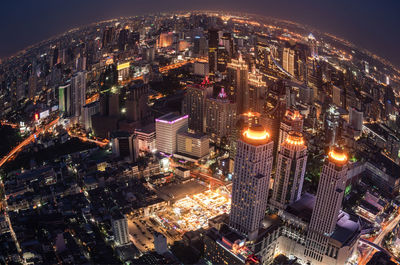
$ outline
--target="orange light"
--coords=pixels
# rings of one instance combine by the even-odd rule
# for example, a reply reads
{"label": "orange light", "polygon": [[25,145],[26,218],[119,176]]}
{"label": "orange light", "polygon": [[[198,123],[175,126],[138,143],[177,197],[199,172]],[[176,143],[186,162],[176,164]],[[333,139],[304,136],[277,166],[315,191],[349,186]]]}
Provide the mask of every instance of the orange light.
{"label": "orange light", "polygon": [[346,154],[342,152],[343,153],[340,153],[334,150],[331,150],[328,154],[330,158],[331,158],[336,161],[341,162],[346,162],[348,158]]}
{"label": "orange light", "polygon": [[250,111],[246,113],[243,113],[244,116],[251,117],[260,117],[260,113],[256,112],[250,112]]}
{"label": "orange light", "polygon": [[252,130],[251,127],[243,132],[243,136],[244,136],[249,139],[254,140],[265,140],[269,138],[269,134],[268,133],[265,129],[261,131]]}

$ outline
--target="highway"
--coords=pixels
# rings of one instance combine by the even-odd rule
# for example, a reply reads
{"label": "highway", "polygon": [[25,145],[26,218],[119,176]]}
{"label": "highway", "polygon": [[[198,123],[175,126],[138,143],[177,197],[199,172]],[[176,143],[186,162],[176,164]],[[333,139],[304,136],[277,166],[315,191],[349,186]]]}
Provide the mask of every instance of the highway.
{"label": "highway", "polygon": [[105,147],[109,142],[109,140],[105,139],[101,140],[103,141],[92,139],[90,139],[85,136],[81,136],[76,134],[74,134],[68,129],[67,131],[70,136],[73,137],[79,138],[82,141],[87,142],[91,142],[96,144],[101,147]]}
{"label": "highway", "polygon": [[[398,212],[396,217],[387,224],[383,224],[381,232],[374,239],[373,237],[372,243],[378,246],[382,247],[382,242],[386,235],[394,229],[396,225],[400,222],[400,212]],[[363,256],[359,261],[358,265],[364,265],[371,259],[373,255],[376,251],[375,249],[371,248],[366,255]],[[400,263],[395,260],[392,257],[392,261],[396,262],[396,263],[400,264]]]}
{"label": "highway", "polygon": [[38,129],[38,131],[34,133],[29,136],[19,144],[15,147],[5,156],[0,160],[0,167],[1,167],[12,157],[19,152],[26,146],[35,140],[35,136],[36,136],[45,131],[46,131],[53,126],[59,121],[59,117],[57,117],[57,118],[48,124],[46,125],[44,129]]}

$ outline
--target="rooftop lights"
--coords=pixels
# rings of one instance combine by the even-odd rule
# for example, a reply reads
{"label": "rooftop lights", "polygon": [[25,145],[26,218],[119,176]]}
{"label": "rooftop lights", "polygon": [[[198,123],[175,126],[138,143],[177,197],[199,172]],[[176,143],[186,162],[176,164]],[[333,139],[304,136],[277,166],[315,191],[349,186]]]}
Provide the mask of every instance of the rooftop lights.
{"label": "rooftop lights", "polygon": [[347,154],[341,149],[337,148],[333,149],[328,153],[329,158],[336,162],[340,162],[344,163],[347,162],[348,158]]}

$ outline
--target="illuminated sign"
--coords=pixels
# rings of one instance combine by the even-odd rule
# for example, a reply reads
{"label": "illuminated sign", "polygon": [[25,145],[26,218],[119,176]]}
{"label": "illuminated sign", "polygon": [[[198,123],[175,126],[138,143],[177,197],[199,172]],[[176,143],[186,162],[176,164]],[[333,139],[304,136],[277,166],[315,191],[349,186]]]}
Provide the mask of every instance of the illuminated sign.
{"label": "illuminated sign", "polygon": [[125,62],[127,63],[118,64],[117,69],[118,70],[122,70],[128,68],[129,68],[130,64],[130,62]]}
{"label": "illuminated sign", "polygon": [[48,110],[41,112],[39,116],[41,120],[42,119],[45,118],[49,116],[49,110]]}

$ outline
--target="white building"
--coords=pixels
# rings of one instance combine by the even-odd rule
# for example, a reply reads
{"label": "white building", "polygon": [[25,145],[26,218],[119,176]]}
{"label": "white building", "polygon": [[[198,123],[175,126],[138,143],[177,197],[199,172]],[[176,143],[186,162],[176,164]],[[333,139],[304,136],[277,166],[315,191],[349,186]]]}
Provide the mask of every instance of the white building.
{"label": "white building", "polygon": [[173,154],[176,152],[177,144],[177,135],[178,131],[186,131],[188,127],[188,115],[180,116],[182,115],[177,115],[173,113],[168,113],[155,120],[156,124],[156,146],[158,151],[164,153],[169,154]]}
{"label": "white building", "polygon": [[241,138],[238,142],[234,169],[234,173],[232,181],[232,197],[230,219],[230,224],[233,228],[242,233],[247,235],[249,239],[256,237],[267,207],[267,201],[269,189],[269,184],[273,160],[273,142],[264,127],[260,125],[253,125],[252,127],[242,132]]}
{"label": "white building", "polygon": [[306,246],[305,255],[311,259],[313,264],[316,263],[323,263],[326,253],[332,253],[337,251],[336,247],[329,244],[330,238],[334,231],[338,220],[339,213],[341,209],[344,193],[346,186],[348,163],[348,157],[341,149],[335,148],[329,152],[328,156],[322,169],[316,196],[315,205],[312,214],[306,241]]}
{"label": "white building", "polygon": [[294,76],[294,55],[295,57],[294,50],[286,47],[283,50],[283,55],[282,66],[287,72],[293,76]]}
{"label": "white building", "polygon": [[126,217],[120,213],[119,213],[112,215],[112,229],[114,236],[114,240],[117,245],[124,245],[130,243],[129,236],[128,225],[128,221]]}
{"label": "white building", "polygon": [[177,151],[176,155],[182,156],[182,158],[187,158],[190,160],[197,160],[202,158],[208,155],[210,150],[209,142],[209,138],[207,135],[200,133],[193,133],[186,131],[180,131],[177,135]]}

